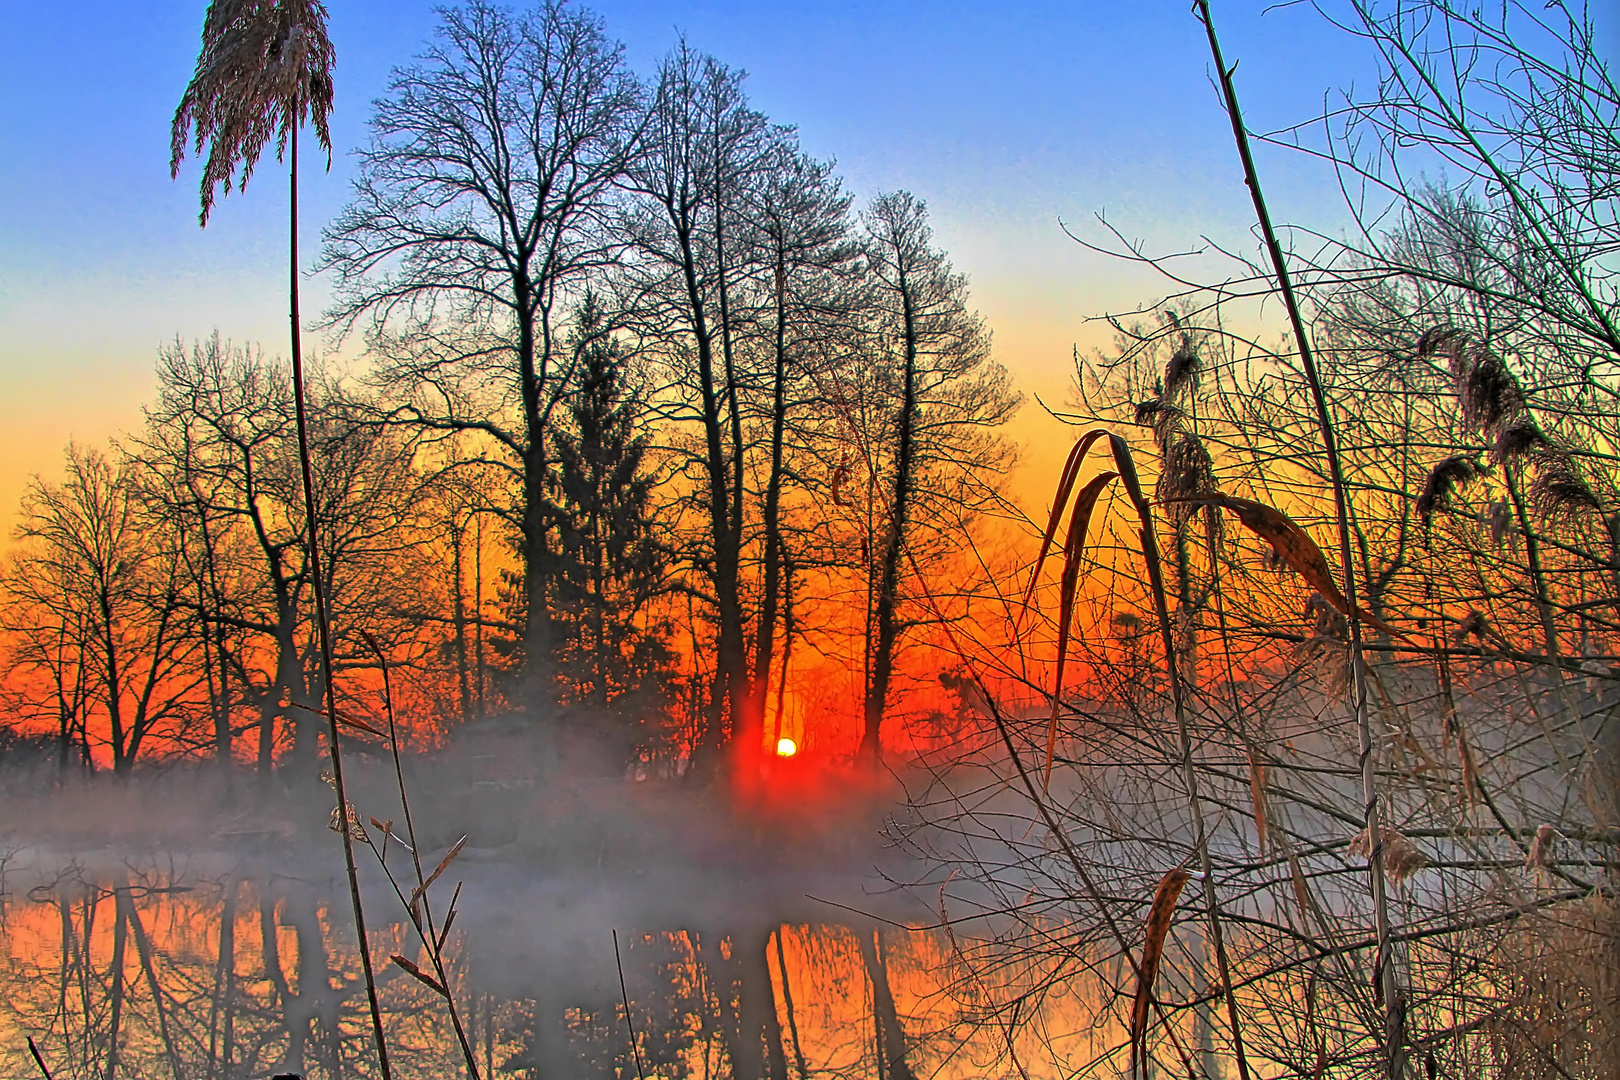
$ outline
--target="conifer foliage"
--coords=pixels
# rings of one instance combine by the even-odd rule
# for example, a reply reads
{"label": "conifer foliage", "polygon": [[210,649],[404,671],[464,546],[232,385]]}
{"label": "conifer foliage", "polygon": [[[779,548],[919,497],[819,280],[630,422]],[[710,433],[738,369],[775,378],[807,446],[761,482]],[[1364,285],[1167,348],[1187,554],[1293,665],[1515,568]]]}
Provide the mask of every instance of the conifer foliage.
{"label": "conifer foliage", "polygon": [[657,539],[651,499],[654,479],[647,462],[647,435],[641,431],[641,412],[632,383],[632,357],[607,329],[603,312],[593,296],[587,296],[578,314],[576,388],[569,401],[568,421],[554,432],[554,449],[558,464],[545,506],[554,536],[552,577],[555,591],[550,613],[561,699],[631,714],[657,708],[671,661],[658,627],[646,625],[645,608],[661,589],[668,553]]}

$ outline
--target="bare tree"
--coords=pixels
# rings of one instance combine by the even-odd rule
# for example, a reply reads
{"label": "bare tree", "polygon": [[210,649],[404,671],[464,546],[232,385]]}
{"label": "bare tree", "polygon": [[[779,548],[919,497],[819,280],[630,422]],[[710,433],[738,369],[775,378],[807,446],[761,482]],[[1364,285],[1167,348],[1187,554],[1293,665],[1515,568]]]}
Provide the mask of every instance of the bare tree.
{"label": "bare tree", "polygon": [[[145,748],[165,738],[183,744],[195,712],[197,638],[180,595],[182,575],[174,538],[146,515],[130,473],[97,451],[68,447],[65,480],[58,485],[35,478],[24,496],[17,536],[21,544],[5,580],[10,624],[27,644],[15,661],[48,676],[49,697],[60,715],[59,732],[65,743],[77,728],[83,741],[107,746],[115,774],[126,777]],[[91,719],[106,727],[92,734]]]}
{"label": "bare tree", "polygon": [[872,604],[861,755],[875,765],[882,760],[881,729],[893,676],[896,647],[904,625],[899,613],[904,562],[923,525],[945,505],[959,511],[980,505],[1006,461],[1006,448],[979,436],[1006,421],[1018,404],[1004,369],[989,360],[989,336],[981,320],[967,307],[966,282],[933,246],[924,204],[909,193],[899,192],[877,197],[863,217],[874,296],[872,362],[883,366],[891,383],[881,441],[870,471],[882,499],[881,531],[873,543],[875,587]]}
{"label": "bare tree", "polygon": [[636,145],[637,86],[595,15],[552,1],[523,18],[477,0],[465,8],[444,9],[436,40],[416,65],[395,71],[389,94],[376,103],[370,145],[361,152],[354,199],[328,230],[322,267],[337,273],[337,299],[327,318],[348,329],[365,320],[378,382],[397,398],[381,416],[428,433],[467,432],[486,439],[491,460],[516,481],[524,610],[522,644],[530,696],[540,702],[552,696],[546,565],[547,526],[543,503],[553,461],[547,434],[569,371],[566,316],[589,274],[611,259],[614,240],[602,227],[611,189]]}
{"label": "bare tree", "polygon": [[757,761],[757,730],[747,732],[745,614],[742,588],[745,452],[735,302],[749,268],[742,228],[745,191],[761,160],[767,128],[763,116],[749,108],[741,88],[742,75],[681,43],[662,61],[646,124],[646,140],[625,181],[637,197],[620,224],[634,253],[626,275],[641,336],[664,350],[672,389],[665,409],[668,420],[697,426],[697,444],[689,451],[696,478],[694,494],[705,522],[695,561],[708,581],[718,626],[713,674],[699,750],[711,762],[729,737],[740,754]]}
{"label": "bare tree", "polygon": [[793,489],[808,487],[795,461],[815,462],[828,421],[835,429],[841,422],[820,392],[832,371],[849,357],[864,299],[862,252],[853,235],[849,198],[827,164],[803,154],[791,129],[776,129],[759,180],[751,190],[750,223],[756,239],[763,297],[757,301],[759,427],[765,444],[758,543],[760,567],[759,606],[755,624],[748,707],[762,729],[778,641],[778,621],[786,634],[793,621],[790,580]]}
{"label": "bare tree", "polygon": [[[314,583],[301,507],[302,498],[292,399],[281,370],[251,350],[234,347],[216,337],[189,347],[177,343],[160,353],[159,393],[137,446],[152,489],[175,521],[193,529],[192,542],[205,546],[195,556],[209,583],[207,619],[216,627],[214,646],[220,663],[256,710],[258,768],[266,779],[275,760],[277,721],[291,729],[293,757],[307,766],[315,753],[313,732],[326,690],[318,642],[309,631],[308,615]],[[329,611],[342,616],[334,647],[338,667],[368,653],[358,638],[363,631],[404,648],[421,619],[408,575],[421,557],[413,525],[421,493],[408,446],[400,432],[370,422],[366,406],[347,401],[337,387],[321,381],[309,400],[313,493],[323,521],[321,570]]]}

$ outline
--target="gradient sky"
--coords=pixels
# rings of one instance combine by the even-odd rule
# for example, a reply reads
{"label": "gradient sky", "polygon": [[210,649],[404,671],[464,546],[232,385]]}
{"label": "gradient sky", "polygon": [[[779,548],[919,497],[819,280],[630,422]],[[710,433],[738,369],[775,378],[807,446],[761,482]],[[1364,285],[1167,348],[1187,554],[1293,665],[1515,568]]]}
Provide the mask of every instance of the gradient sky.
{"label": "gradient sky", "polygon": [[[1185,2],[991,4],[953,0],[767,4],[607,0],[593,4],[643,74],[683,31],[694,46],[748,71],[752,102],[776,122],[797,124],[807,151],[834,158],[857,197],[904,186],[929,202],[938,241],[971,279],[973,294],[1021,388],[1059,404],[1065,399],[1072,347],[1106,340],[1087,317],[1148,302],[1162,287],[1142,272],[1084,251],[1061,233],[1058,219],[1099,240],[1096,212],[1161,251],[1197,244],[1200,234],[1241,245],[1250,214],[1227,127],[1211,84],[1203,34]],[[27,475],[52,475],[69,438],[92,444],[138,424],[160,342],[219,332],[285,353],[285,172],[265,160],[248,192],[223,199],[205,232],[197,228],[197,163],[188,160],[178,181],[168,179],[168,130],[174,107],[192,71],[205,3],[4,0],[6,33],[0,43],[0,526],[8,530]],[[1370,80],[1368,59],[1308,7],[1273,9],[1238,0],[1214,4],[1227,58],[1239,60],[1239,89],[1256,128],[1310,119],[1331,89]],[[409,61],[437,22],[428,0],[327,0],[338,61],[332,173],[309,168],[303,180],[303,248],[310,256],[348,194],[349,150],[364,139],[372,99],[384,91],[390,67]],[[1330,229],[1338,218],[1332,182],[1296,158],[1266,152],[1260,162],[1278,217],[1305,217]],[[1038,469],[1060,442],[1032,403],[1018,428]],[[318,314],[327,290],[319,277],[306,286],[305,309]]]}

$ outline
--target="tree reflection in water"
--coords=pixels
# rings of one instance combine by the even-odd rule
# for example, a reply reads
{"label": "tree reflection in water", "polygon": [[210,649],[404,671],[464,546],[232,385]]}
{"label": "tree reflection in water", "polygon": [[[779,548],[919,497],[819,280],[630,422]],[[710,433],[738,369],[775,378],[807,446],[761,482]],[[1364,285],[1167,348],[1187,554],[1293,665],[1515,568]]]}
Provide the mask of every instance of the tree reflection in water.
{"label": "tree reflection in water", "polygon": [[[73,865],[8,907],[0,942],[5,957],[3,1009],[12,1032],[0,1050],[7,1076],[33,1074],[24,1036],[33,1035],[58,1080],[174,1077],[181,1080],[228,1080],[292,1072],[314,1078],[364,1078],[374,1071],[359,960],[331,882],[278,876],[193,878],[130,869],[97,875]],[[643,1072],[667,1079],[750,1078],[977,1076],[1000,1049],[973,1045],[994,1035],[968,1023],[952,992],[950,948],[940,935],[888,927],[732,918],[732,925],[687,923],[679,929],[621,928],[624,974]],[[509,910],[493,921],[470,918],[455,938],[454,987],[485,1077],[620,1078],[637,1075],[606,923],[598,936],[575,929],[551,942],[540,927],[515,938],[524,916]],[[466,1069],[441,1002],[429,988],[391,966],[378,984],[401,1078],[464,1076]],[[414,955],[406,927],[398,923],[374,931],[376,953]]]}

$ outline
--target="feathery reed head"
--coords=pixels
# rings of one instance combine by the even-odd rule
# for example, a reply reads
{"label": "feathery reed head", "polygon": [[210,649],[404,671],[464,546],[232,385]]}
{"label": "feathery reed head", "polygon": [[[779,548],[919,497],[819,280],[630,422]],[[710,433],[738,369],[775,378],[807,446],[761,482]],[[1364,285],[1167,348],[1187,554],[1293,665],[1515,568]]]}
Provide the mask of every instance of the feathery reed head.
{"label": "feathery reed head", "polygon": [[334,51],[326,31],[327,13],[321,0],[213,0],[206,12],[196,70],[177,109],[171,126],[171,177],[177,175],[195,124],[194,149],[199,154],[210,144],[201,184],[201,223],[206,226],[217,188],[245,187],[263,149],[273,135],[278,137],[277,156],[283,153],[293,129],[310,119],[330,164],[331,145],[328,118],[332,107]]}
{"label": "feathery reed head", "polygon": [[1497,428],[1491,454],[1492,462],[1499,465],[1528,458],[1538,457],[1551,451],[1552,443],[1533,421],[1526,417]]}
{"label": "feathery reed head", "polygon": [[1442,352],[1448,344],[1460,336],[1460,331],[1450,327],[1435,327],[1427,331],[1419,338],[1416,349],[1417,358],[1421,360],[1430,358]]}
{"label": "feathery reed head", "polygon": [[1201,372],[1201,358],[1188,337],[1184,334],[1182,343],[1167,362],[1163,376],[1163,395],[1166,401],[1174,401],[1181,390],[1195,391]]}
{"label": "feathery reed head", "polygon": [[1429,524],[1435,511],[1448,509],[1451,496],[1458,490],[1483,474],[1483,469],[1473,455],[1461,454],[1445,458],[1435,465],[1428,475],[1416,501],[1416,510],[1426,528]]}
{"label": "feathery reed head", "polygon": [[1561,453],[1544,455],[1538,465],[1536,478],[1531,483],[1529,493],[1532,504],[1539,515],[1548,520],[1582,513],[1600,508],[1597,499],[1578,471],[1572,459]]}
{"label": "feathery reed head", "polygon": [[1134,420],[1136,424],[1149,427],[1153,430],[1155,441],[1162,449],[1185,416],[1181,410],[1170,404],[1161,396],[1142,401],[1135,406]]}
{"label": "feathery reed head", "polygon": [[[1189,432],[1182,432],[1174,437],[1164,449],[1162,469],[1154,494],[1158,501],[1170,504],[1174,523],[1179,530],[1200,507],[1196,503],[1179,501],[1215,493],[1216,486],[1212,460],[1201,439]],[[1205,510],[1219,510],[1206,506]]]}
{"label": "feathery reed head", "polygon": [[1454,644],[1461,646],[1470,639],[1483,640],[1487,630],[1487,624],[1483,613],[1477,610],[1470,610],[1460,621],[1453,637]]}
{"label": "feathery reed head", "polygon": [[1488,436],[1520,418],[1525,411],[1525,399],[1514,375],[1500,356],[1484,346],[1472,345],[1459,336],[1450,343],[1451,369],[1464,420]]}
{"label": "feathery reed head", "polygon": [[[1394,884],[1399,884],[1430,863],[1428,857],[1415,846],[1410,839],[1395,829],[1383,826],[1380,831],[1384,875]],[[1351,840],[1348,850],[1350,854],[1370,859],[1373,849],[1369,829],[1364,829]]]}

